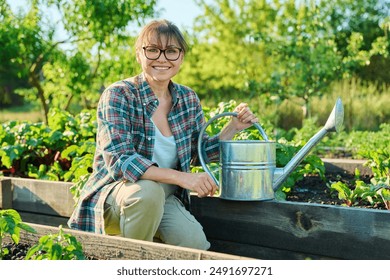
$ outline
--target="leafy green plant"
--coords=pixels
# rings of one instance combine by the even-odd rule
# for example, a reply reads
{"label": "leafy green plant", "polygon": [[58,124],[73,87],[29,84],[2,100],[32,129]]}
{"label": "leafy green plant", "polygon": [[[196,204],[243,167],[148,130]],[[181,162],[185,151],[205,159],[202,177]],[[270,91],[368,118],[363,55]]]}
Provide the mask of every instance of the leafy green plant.
{"label": "leafy green plant", "polygon": [[[291,192],[292,188],[307,175],[312,175],[316,174],[320,176],[321,179],[325,180],[325,167],[323,161],[319,157],[314,154],[308,154],[301,162],[289,175],[283,183],[281,187],[277,190],[275,195],[276,199],[281,200],[285,200],[288,193]],[[302,147],[302,143],[298,144],[294,144],[293,142],[289,142],[281,138],[277,143],[276,154],[276,167],[284,167],[294,156]]]}
{"label": "leafy green plant", "polygon": [[390,188],[388,187],[381,187],[377,192],[377,193],[382,199],[385,206],[387,210],[390,210]]}
{"label": "leafy green plant", "polygon": [[376,203],[383,203],[386,209],[390,210],[390,154],[388,149],[379,149],[375,150],[362,150],[361,154],[368,158],[368,161],[364,164],[372,169],[373,177],[368,184],[358,179],[360,175],[358,172],[354,172],[357,179],[353,188],[341,182],[335,182],[330,186],[331,190],[338,192],[338,197],[344,201],[347,206],[353,206],[361,204],[367,201],[368,203],[372,205]]}
{"label": "leafy green plant", "polygon": [[365,150],[360,152],[364,157],[368,159],[364,166],[370,167],[374,175],[374,179],[376,184],[382,183],[385,184],[390,185],[390,149],[388,146],[387,149]]}
{"label": "leafy green plant", "polygon": [[85,184],[88,180],[91,174],[92,173],[87,173],[87,174],[80,176],[76,182],[70,187],[70,191],[73,197],[73,199],[76,203],[77,202],[80,196],[82,188],[83,188]]}
{"label": "leafy green plant", "polygon": [[3,259],[4,256],[9,254],[8,248],[3,248],[3,240],[6,235],[9,234],[12,240],[16,244],[18,244],[20,239],[20,229],[30,232],[35,233],[35,229],[24,223],[23,223],[19,213],[13,209],[8,209],[4,210],[0,210],[0,259]]}
{"label": "leafy green plant", "polygon": [[361,201],[367,201],[372,205],[379,200],[378,199],[377,192],[378,188],[373,185],[367,184],[362,181],[357,180],[354,189],[352,189],[346,184],[340,181],[338,182],[332,183],[330,189],[338,192],[338,198],[344,201],[344,205],[349,206],[356,206],[361,204]]}
{"label": "leafy green plant", "polygon": [[63,226],[59,226],[59,233],[46,235],[40,238],[38,243],[30,248],[27,253],[25,259],[28,260],[85,260],[86,258],[83,252],[81,243],[77,241],[73,235],[64,233],[62,227]]}
{"label": "leafy green plant", "polygon": [[11,122],[5,123],[0,126],[0,169],[5,175],[57,181],[71,181],[78,180],[80,173],[88,172],[88,167],[92,166],[92,158],[94,153],[96,129],[96,117],[94,111],[83,111],[77,115],[73,116],[67,112],[56,109],[50,110],[50,117],[48,125],[41,123],[17,122]]}

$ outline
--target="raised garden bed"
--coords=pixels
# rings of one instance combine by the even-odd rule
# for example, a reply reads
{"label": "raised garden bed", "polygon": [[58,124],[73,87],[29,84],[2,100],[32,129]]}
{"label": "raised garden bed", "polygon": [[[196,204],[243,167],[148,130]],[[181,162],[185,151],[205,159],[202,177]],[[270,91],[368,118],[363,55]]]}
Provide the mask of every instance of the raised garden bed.
{"label": "raised garden bed", "polygon": [[[390,210],[368,209],[335,205],[286,201],[241,202],[224,200],[217,198],[199,198],[192,196],[192,210],[197,219],[201,222],[212,245],[210,253],[218,252],[229,255],[213,255],[216,259],[230,256],[235,259],[239,256],[263,259],[390,259]],[[71,184],[25,179],[8,178],[0,181],[0,208],[13,208],[21,213],[23,221],[33,223],[52,226],[51,230],[56,230],[59,224],[65,225],[69,216],[72,211],[74,202],[69,191]],[[192,250],[168,245],[134,241],[137,245],[132,244],[128,250],[122,238],[75,232],[80,235],[83,244],[93,237],[93,242],[84,244],[92,251],[97,249],[95,243],[102,247],[112,247],[112,253],[104,255],[103,258],[145,259],[151,257],[148,252],[152,247],[156,246],[164,252],[164,245],[176,250],[192,251]],[[326,160],[325,164],[327,172],[353,172],[355,168],[359,168],[362,174],[370,171],[362,166],[362,161],[351,161],[345,162],[341,160],[334,161]],[[121,251],[138,251],[136,255],[123,255],[114,257]],[[185,258],[185,255],[170,254],[169,258]],[[164,258],[158,252],[154,258]],[[143,247],[146,251],[135,249]]]}

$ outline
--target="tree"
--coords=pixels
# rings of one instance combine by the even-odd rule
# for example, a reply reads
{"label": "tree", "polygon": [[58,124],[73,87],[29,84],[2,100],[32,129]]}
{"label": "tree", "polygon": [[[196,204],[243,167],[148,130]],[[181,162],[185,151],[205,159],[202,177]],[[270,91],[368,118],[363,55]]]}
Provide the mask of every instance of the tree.
{"label": "tree", "polygon": [[1,63],[0,66],[0,102],[5,103],[9,103],[13,99],[12,94],[15,88],[21,87],[26,88],[30,87],[28,77],[28,69],[31,64],[33,59],[39,55],[37,54],[44,52],[45,47],[40,39],[40,28],[34,20],[35,9],[31,9],[29,13],[23,18],[16,18],[12,13],[9,6],[5,0],[0,0],[0,43],[1,47],[0,58]]}
{"label": "tree", "polygon": [[[155,0],[142,1],[138,0],[131,1],[103,0],[30,0],[30,10],[25,14],[19,13],[14,15],[5,1],[1,0],[0,5],[5,20],[0,23],[1,38],[6,41],[7,49],[11,50],[7,57],[10,68],[1,70],[1,76],[6,78],[1,81],[3,88],[9,78],[14,76],[27,77],[28,85],[20,85],[20,93],[32,100],[38,99],[43,109],[46,121],[50,106],[68,109],[71,104],[80,104],[84,107],[91,107],[99,97],[99,91],[106,83],[113,82],[105,79],[121,76],[126,71],[132,72],[136,67],[135,60],[128,59],[133,40],[128,28],[130,24],[140,25],[145,19],[154,15]],[[60,15],[59,22],[51,23],[51,19],[44,16],[44,9],[53,9]],[[56,39],[57,25],[61,23],[64,28],[65,38]],[[118,63],[122,64],[122,71],[118,71],[113,75],[111,69],[119,70]],[[4,33],[10,30],[14,33],[13,37],[8,36]],[[66,44],[67,49],[60,48]]]}
{"label": "tree", "polygon": [[212,97],[217,95],[231,96],[238,92],[251,95],[256,94],[252,89],[252,82],[264,79],[268,74],[264,67],[271,62],[270,58],[265,56],[264,45],[254,42],[253,33],[266,32],[274,21],[277,13],[276,7],[272,7],[266,0],[254,1],[237,1],[217,0],[210,4],[203,1],[196,1],[204,10],[204,14],[196,19],[193,34],[189,35],[192,47],[179,77],[179,81],[184,80],[203,96]]}
{"label": "tree", "polygon": [[[351,0],[327,1],[303,0],[268,1],[248,0],[233,1],[229,0],[217,0],[212,5],[200,0],[199,4],[204,8],[204,16],[197,18],[195,44],[188,59],[190,62],[182,69],[191,76],[190,85],[197,90],[208,94],[240,92],[244,96],[262,95],[273,101],[280,102],[287,99],[300,101],[306,117],[310,115],[310,99],[314,96],[324,96],[332,82],[352,75],[367,64],[374,55],[388,56],[389,38],[379,25],[365,23],[367,18],[375,18],[377,22],[386,21],[385,16],[372,7],[376,4],[372,1],[359,1],[365,9],[362,13],[356,4],[350,20],[332,21],[340,9],[344,12]],[[340,44],[339,33],[340,25],[351,24],[352,32],[343,34],[345,44]],[[357,22],[368,27],[359,31],[354,28]],[[371,15],[365,18],[363,12]]]}

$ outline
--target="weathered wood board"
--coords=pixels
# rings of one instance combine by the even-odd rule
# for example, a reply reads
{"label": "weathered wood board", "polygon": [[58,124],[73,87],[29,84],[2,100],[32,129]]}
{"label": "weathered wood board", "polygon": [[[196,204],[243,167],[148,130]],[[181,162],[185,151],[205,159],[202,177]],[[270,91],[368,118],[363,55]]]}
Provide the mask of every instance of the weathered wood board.
{"label": "weathered wood board", "polygon": [[[248,258],[227,254],[214,252],[181,247],[163,244],[112,236],[103,235],[67,229],[63,229],[65,233],[70,233],[82,244],[83,250],[86,255],[95,259],[104,260],[243,260]],[[32,227],[38,232],[36,233],[29,233],[25,231],[21,230],[21,241],[27,243],[34,244],[38,242],[40,237],[49,234],[55,234],[59,232],[59,228],[50,226],[28,223]],[[10,238],[6,236],[5,242],[10,242]]]}
{"label": "weathered wood board", "polygon": [[355,172],[355,168],[359,170],[361,175],[372,175],[372,171],[370,167],[365,166],[366,160],[362,160],[342,159],[321,159],[324,163],[326,172],[329,173],[341,173],[339,174],[347,173],[354,174]]}
{"label": "weathered wood board", "polygon": [[74,201],[70,189],[72,183],[30,179],[18,178],[12,178],[12,208],[21,211],[51,215],[69,217],[73,211]]}
{"label": "weathered wood board", "polygon": [[[232,242],[250,245],[255,249],[246,250],[246,256],[257,258],[270,259],[254,246],[269,248],[286,251],[286,255],[272,256],[276,259],[287,259],[290,251],[311,258],[364,259],[390,259],[390,211],[384,210],[375,210],[318,204],[270,201],[256,202],[241,202],[224,200],[216,198],[201,198],[193,197],[192,209],[195,216],[203,226],[208,238],[221,241]],[[214,250],[224,252],[224,246],[215,246]]]}

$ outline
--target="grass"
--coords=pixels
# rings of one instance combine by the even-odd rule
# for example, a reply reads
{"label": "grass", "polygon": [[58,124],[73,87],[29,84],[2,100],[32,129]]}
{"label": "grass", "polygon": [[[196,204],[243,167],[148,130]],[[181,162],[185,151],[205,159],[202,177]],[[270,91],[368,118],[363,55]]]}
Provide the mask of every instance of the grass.
{"label": "grass", "polygon": [[29,105],[26,105],[22,106],[14,107],[6,109],[1,109],[0,112],[0,123],[11,121],[13,120],[24,121],[39,122],[44,120],[43,116],[39,109],[33,106]]}

